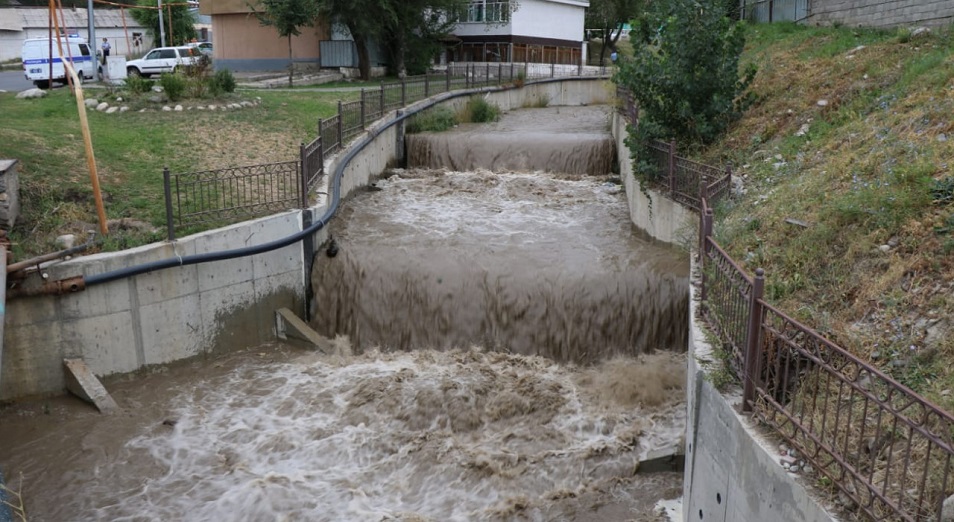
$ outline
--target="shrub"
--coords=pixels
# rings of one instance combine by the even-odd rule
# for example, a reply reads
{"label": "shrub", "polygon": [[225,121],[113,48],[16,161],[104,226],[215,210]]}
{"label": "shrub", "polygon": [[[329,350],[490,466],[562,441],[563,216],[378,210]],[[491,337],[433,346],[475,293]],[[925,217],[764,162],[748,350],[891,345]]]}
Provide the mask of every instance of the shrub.
{"label": "shrub", "polygon": [[187,87],[187,81],[185,77],[180,74],[172,73],[163,73],[160,79],[160,83],[170,101],[177,101],[182,99]]}
{"label": "shrub", "polygon": [[483,123],[496,121],[499,117],[500,110],[499,107],[486,101],[483,97],[476,96],[470,98],[462,112],[459,119],[464,122]]}
{"label": "shrub", "polygon": [[226,69],[217,70],[210,80],[210,89],[213,95],[218,95],[224,93],[233,93],[236,87],[236,81],[230,70]]}
{"label": "shrub", "polygon": [[153,82],[138,75],[129,75],[124,82],[125,88],[133,94],[142,94],[147,92],[151,89]]}
{"label": "shrub", "polygon": [[457,120],[455,114],[449,109],[445,107],[435,107],[412,116],[407,123],[406,128],[406,133],[435,132],[440,132],[451,128],[457,124]]}
{"label": "shrub", "polygon": [[753,100],[748,90],[755,74],[754,66],[748,66],[740,76],[739,58],[745,45],[744,26],[727,18],[724,0],[674,0],[670,2],[653,2],[640,23],[642,27],[657,28],[648,32],[635,48],[633,58],[621,61],[616,81],[630,89],[640,106],[640,126],[631,134],[630,143],[636,157],[646,157],[645,145],[654,139],[675,139],[682,143],[711,143],[734,121],[738,119]]}

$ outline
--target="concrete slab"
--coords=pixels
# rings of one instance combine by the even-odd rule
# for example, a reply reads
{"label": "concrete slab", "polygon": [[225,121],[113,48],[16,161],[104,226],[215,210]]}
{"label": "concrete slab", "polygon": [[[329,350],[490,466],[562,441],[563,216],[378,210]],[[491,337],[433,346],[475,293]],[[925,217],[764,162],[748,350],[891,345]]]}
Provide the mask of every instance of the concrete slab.
{"label": "concrete slab", "polygon": [[674,447],[651,451],[643,458],[639,460],[636,471],[638,473],[679,472],[684,471],[685,465],[685,454],[678,448]]}
{"label": "concrete slab", "polygon": [[69,358],[62,360],[66,369],[66,384],[68,391],[81,398],[94,404],[101,413],[111,413],[118,409],[118,406],[100,382],[93,374],[83,360],[79,358]]}
{"label": "concrete slab", "polygon": [[301,319],[290,310],[285,307],[276,311],[276,329],[277,335],[281,340],[294,339],[303,341],[315,347],[324,353],[329,354],[335,353],[336,348],[332,340],[317,333]]}

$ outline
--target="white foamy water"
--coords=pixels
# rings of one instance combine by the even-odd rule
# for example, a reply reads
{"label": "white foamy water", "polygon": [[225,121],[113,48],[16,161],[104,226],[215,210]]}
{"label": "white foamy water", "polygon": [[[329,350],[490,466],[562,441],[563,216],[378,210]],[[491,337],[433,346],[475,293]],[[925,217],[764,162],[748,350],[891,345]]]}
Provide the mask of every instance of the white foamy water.
{"label": "white foamy water", "polygon": [[508,519],[551,520],[561,504],[588,495],[612,494],[615,503],[634,493],[618,488],[621,481],[638,490],[640,478],[632,475],[640,455],[653,448],[672,445],[684,427],[683,409],[671,406],[681,401],[683,355],[652,356],[648,362],[617,359],[587,370],[561,366],[543,358],[471,351],[383,354],[376,352],[341,359],[307,354],[281,363],[242,365],[217,377],[185,385],[169,404],[174,426],[156,425],[131,438],[108,459],[101,459],[90,469],[72,469],[56,502],[39,509],[37,520],[215,520],[220,521],[323,520],[493,520]]}

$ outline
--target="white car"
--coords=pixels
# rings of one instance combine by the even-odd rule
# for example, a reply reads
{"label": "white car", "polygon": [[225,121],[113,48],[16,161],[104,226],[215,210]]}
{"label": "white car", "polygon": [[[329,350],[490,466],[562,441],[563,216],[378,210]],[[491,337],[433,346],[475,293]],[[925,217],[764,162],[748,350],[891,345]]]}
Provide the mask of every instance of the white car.
{"label": "white car", "polygon": [[128,75],[147,77],[153,74],[174,73],[180,68],[195,65],[198,58],[202,54],[197,49],[188,47],[161,47],[152,50],[141,59],[131,60],[126,63]]}

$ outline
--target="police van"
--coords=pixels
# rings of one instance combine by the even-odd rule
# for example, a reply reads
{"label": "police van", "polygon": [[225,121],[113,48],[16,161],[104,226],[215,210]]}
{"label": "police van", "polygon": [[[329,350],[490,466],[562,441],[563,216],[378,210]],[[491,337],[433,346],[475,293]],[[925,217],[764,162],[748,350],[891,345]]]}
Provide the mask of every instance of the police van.
{"label": "police van", "polygon": [[[63,64],[65,59],[71,61],[75,70],[81,81],[95,78],[97,64],[89,46],[85,39],[75,35],[71,35],[52,40],[52,78],[54,82],[67,83],[66,77],[67,73]],[[50,87],[50,38],[32,38],[24,40],[22,48],[22,58],[25,76],[41,89]],[[59,54],[61,46],[63,56]]]}

